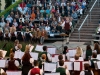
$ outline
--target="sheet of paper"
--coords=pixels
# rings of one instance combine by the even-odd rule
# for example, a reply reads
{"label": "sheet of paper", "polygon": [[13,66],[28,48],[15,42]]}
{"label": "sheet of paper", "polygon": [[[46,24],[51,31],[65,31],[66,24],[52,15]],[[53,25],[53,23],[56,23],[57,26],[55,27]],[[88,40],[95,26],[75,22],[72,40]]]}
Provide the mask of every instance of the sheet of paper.
{"label": "sheet of paper", "polygon": [[51,72],[57,69],[56,68],[57,66],[56,65],[58,64],[54,63],[44,63],[44,71],[51,71]]}
{"label": "sheet of paper", "polygon": [[100,61],[97,61],[97,66],[99,70],[100,68]]}
{"label": "sheet of paper", "polygon": [[7,75],[22,75],[22,71],[6,71]]}
{"label": "sheet of paper", "polygon": [[70,57],[74,57],[76,53],[76,50],[69,50],[69,55]]}
{"label": "sheet of paper", "polygon": [[38,60],[38,53],[34,52],[30,52],[31,57],[35,60]]}
{"label": "sheet of paper", "polygon": [[37,51],[43,52],[43,45],[37,45],[35,49]]}
{"label": "sheet of paper", "polygon": [[1,51],[3,52],[3,59],[6,55],[7,51],[3,50],[0,50]]}
{"label": "sheet of paper", "polygon": [[79,71],[80,71],[80,62],[74,62],[74,70]]}
{"label": "sheet of paper", "polygon": [[[52,62],[58,62],[59,61],[58,56],[60,55],[54,55],[54,57],[52,57]],[[65,62],[65,55],[63,55],[63,59]]]}
{"label": "sheet of paper", "polygon": [[24,53],[24,52],[19,51],[15,51],[14,58],[18,58],[21,59],[23,57]]}
{"label": "sheet of paper", "polygon": [[73,70],[73,62],[64,62],[64,65],[66,65],[68,69],[69,70]]}
{"label": "sheet of paper", "polygon": [[60,75],[60,73],[44,73],[44,75]]}
{"label": "sheet of paper", "polygon": [[97,54],[97,59],[100,60],[100,54]]}
{"label": "sheet of paper", "polygon": [[32,51],[34,47],[35,46],[30,45],[30,52],[32,52]]}
{"label": "sheet of paper", "polygon": [[5,68],[6,66],[6,60],[0,60],[0,68]]}
{"label": "sheet of paper", "polygon": [[47,48],[47,52],[51,54],[56,54],[56,48]]}

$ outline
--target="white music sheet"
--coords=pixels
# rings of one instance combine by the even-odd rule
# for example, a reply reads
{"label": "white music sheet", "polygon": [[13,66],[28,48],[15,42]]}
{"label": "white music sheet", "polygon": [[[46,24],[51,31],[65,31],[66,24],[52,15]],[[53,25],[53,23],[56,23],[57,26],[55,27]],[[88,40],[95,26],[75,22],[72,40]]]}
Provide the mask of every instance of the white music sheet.
{"label": "white music sheet", "polygon": [[31,57],[35,60],[38,60],[38,53],[34,52],[30,52]]}
{"label": "white music sheet", "polygon": [[76,50],[69,50],[69,55],[70,57],[74,57],[76,53]]}
{"label": "white music sheet", "polygon": [[51,54],[56,54],[56,48],[47,48],[47,52]]}
{"label": "white music sheet", "polygon": [[58,64],[54,63],[44,63],[44,71],[51,71],[51,72],[55,70],[56,70],[56,65]]}
{"label": "white music sheet", "polygon": [[5,68],[6,66],[6,60],[0,60],[0,68]]}
{"label": "white music sheet", "polygon": [[38,51],[43,52],[43,45],[36,45],[36,46],[35,50]]}
{"label": "white music sheet", "polygon": [[80,62],[74,62],[74,70],[79,71],[80,71]]}
{"label": "white music sheet", "polygon": [[19,51],[15,51],[14,58],[18,58],[21,59],[23,57],[24,53],[24,52]]}
{"label": "white music sheet", "polygon": [[22,71],[6,71],[7,75],[22,75]]}
{"label": "white music sheet", "polygon": [[60,73],[44,73],[44,75],[60,75]]}

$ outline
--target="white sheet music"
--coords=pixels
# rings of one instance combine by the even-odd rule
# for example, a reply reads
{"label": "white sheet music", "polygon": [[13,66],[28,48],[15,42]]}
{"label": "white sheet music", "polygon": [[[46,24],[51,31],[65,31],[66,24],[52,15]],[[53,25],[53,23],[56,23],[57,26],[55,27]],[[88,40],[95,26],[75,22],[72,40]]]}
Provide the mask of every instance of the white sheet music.
{"label": "white sheet music", "polygon": [[55,36],[53,35],[55,34],[50,34],[51,37]]}
{"label": "white sheet music", "polygon": [[97,64],[99,70],[100,68],[100,61],[97,61]]}
{"label": "white sheet music", "polygon": [[22,71],[6,71],[7,75],[22,75]]}
{"label": "white sheet music", "polygon": [[44,71],[51,71],[51,72],[55,70],[56,70],[56,65],[58,64],[54,63],[44,63]]}
{"label": "white sheet music", "polygon": [[21,59],[23,57],[24,53],[24,52],[19,51],[15,51],[14,58],[18,58]]}
{"label": "white sheet music", "polygon": [[74,57],[76,53],[76,50],[69,50],[69,55],[70,57]]}
{"label": "white sheet music", "polygon": [[100,60],[100,54],[97,54],[97,59]]}
{"label": "white sheet music", "polygon": [[38,53],[34,52],[30,52],[31,57],[35,60],[38,60]]}
{"label": "white sheet music", "polygon": [[64,65],[66,65],[68,69],[69,70],[73,70],[73,62],[64,62]]}
{"label": "white sheet music", "polygon": [[3,59],[6,55],[7,51],[3,50],[0,50],[1,51],[3,52]]}
{"label": "white sheet music", "polygon": [[44,75],[60,75],[60,73],[44,73]]}
{"label": "white sheet music", "polygon": [[[60,55],[54,55],[54,57],[52,57],[52,62],[58,62],[59,61],[58,56]],[[63,59],[65,62],[65,55],[63,55]]]}
{"label": "white sheet music", "polygon": [[37,45],[35,49],[37,51],[43,52],[43,45]]}
{"label": "white sheet music", "polygon": [[74,62],[74,70],[80,71],[80,62]]}
{"label": "white sheet music", "polygon": [[0,60],[0,68],[5,68],[6,66],[6,60]]}
{"label": "white sheet music", "polygon": [[30,48],[30,50],[28,51],[32,52],[32,51],[34,47],[34,46],[29,44]]}
{"label": "white sheet music", "polygon": [[47,52],[51,54],[55,54],[56,52],[56,48],[49,48],[48,47]]}

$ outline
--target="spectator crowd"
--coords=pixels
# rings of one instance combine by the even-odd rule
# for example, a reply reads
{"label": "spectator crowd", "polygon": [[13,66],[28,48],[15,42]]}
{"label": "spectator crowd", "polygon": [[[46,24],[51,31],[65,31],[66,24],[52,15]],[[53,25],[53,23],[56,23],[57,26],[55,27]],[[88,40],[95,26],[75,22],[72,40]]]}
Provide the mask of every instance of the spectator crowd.
{"label": "spectator crowd", "polygon": [[[21,41],[23,40],[27,41],[32,41],[34,42],[36,40],[40,42],[41,36],[42,38],[42,42],[50,36],[50,34],[61,33],[65,33],[69,35],[75,24],[80,16],[84,14],[84,10],[86,9],[89,2],[87,1],[89,0],[23,0],[23,2],[19,4],[16,10],[12,9],[7,17],[4,17],[4,15],[2,15],[0,23],[0,40],[4,40],[3,39],[10,41],[9,40],[15,41],[13,40],[17,39]],[[29,39],[27,38],[28,36],[29,38]],[[27,33],[29,34],[26,34]],[[31,40],[30,39],[31,37]]]}

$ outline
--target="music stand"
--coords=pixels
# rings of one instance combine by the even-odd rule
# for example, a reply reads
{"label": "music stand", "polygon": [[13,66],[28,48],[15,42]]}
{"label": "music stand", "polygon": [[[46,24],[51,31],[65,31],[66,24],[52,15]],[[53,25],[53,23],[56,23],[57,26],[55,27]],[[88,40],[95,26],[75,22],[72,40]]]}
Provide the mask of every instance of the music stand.
{"label": "music stand", "polygon": [[63,49],[64,45],[63,47],[63,42],[66,36],[69,36],[67,34],[63,33],[60,34],[60,35],[62,38],[62,46],[60,48],[62,47],[62,51]]}

